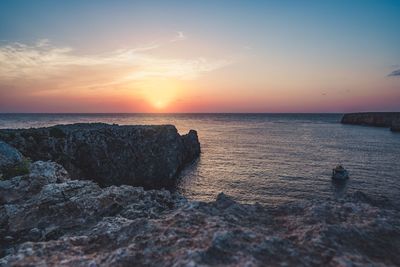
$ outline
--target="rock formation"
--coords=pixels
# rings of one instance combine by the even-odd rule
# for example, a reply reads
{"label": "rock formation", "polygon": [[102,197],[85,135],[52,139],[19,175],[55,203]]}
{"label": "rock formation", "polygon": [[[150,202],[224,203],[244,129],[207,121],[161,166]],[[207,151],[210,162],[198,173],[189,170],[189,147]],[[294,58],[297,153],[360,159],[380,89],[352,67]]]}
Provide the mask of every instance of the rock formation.
{"label": "rock formation", "polygon": [[49,160],[54,161],[64,166],[73,179],[90,179],[103,186],[128,184],[126,185],[142,186],[146,188],[157,188],[168,187],[174,184],[181,169],[196,159],[200,153],[200,146],[196,131],[192,130],[186,135],[180,136],[173,125],[151,126],[122,126],[97,123],[95,124],[84,124],[62,125],[47,128],[8,130],[0,130],[0,138],[15,147],[25,156],[35,161],[40,160]]}
{"label": "rock formation", "polygon": [[92,181],[70,180],[66,171],[58,164],[51,162],[35,162],[30,165],[30,174],[0,182],[0,266],[266,266],[400,266],[400,212],[386,200],[373,199],[360,192],[353,193],[341,200],[327,199],[295,203],[272,207],[239,204],[221,193],[214,202],[207,203],[189,201],[177,194],[162,190],[145,191],[141,188],[126,185],[101,188]]}
{"label": "rock formation", "polygon": [[[60,164],[50,161],[28,162],[28,172],[0,179],[0,266],[238,266],[400,266],[400,209],[384,197],[370,197],[358,191],[348,195],[342,199],[327,198],[268,207],[257,204],[251,205],[238,203],[222,193],[211,203],[190,201],[178,194],[165,190],[145,190],[141,187],[126,185],[103,187],[91,180],[71,180],[70,174]],[[116,148],[122,148],[120,160],[125,162],[122,156],[141,155],[146,158],[151,156],[126,151],[143,147],[143,153],[175,157],[175,149],[180,149],[180,162],[185,163],[199,152],[197,136],[192,132],[180,138],[172,126],[148,127],[129,127],[76,125],[58,128],[50,135],[51,129],[5,131],[11,141],[32,154],[58,159],[55,153],[60,151],[64,152],[79,151],[73,144],[85,147],[84,151],[96,153],[97,158],[86,155],[85,160],[96,160],[95,164],[103,171],[101,164],[110,162],[110,155],[117,156]],[[19,152],[5,144],[0,150],[1,162],[12,162],[17,165],[24,160]],[[153,142],[171,143],[179,148],[169,147],[171,153],[161,152]],[[92,162],[81,162],[71,170],[83,166],[94,166]],[[132,143],[131,139],[145,143],[140,145]],[[70,157],[81,154],[70,153]],[[70,164],[77,162],[67,159]],[[154,150],[146,150],[148,146]],[[105,151],[102,155],[100,149]]]}
{"label": "rock formation", "polygon": [[393,120],[391,127],[391,131],[396,132],[400,132],[400,117],[399,119]]}
{"label": "rock formation", "polygon": [[399,120],[400,122],[400,112],[369,112],[365,113],[352,113],[344,114],[340,123],[347,124],[364,125],[369,126],[384,127],[391,128],[392,131],[400,131]]}

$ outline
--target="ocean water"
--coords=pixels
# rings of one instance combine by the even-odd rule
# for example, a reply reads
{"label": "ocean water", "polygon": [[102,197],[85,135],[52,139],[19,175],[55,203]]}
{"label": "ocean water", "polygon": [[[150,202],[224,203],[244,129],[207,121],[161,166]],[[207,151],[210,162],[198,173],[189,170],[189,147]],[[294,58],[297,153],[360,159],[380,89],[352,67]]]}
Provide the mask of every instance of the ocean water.
{"label": "ocean water", "polygon": [[[35,114],[0,114],[0,128],[28,128],[80,122],[99,122],[123,124],[174,124],[182,135],[190,129],[197,130],[201,144],[202,152],[200,159],[182,172],[179,185],[177,189],[190,199],[207,201],[214,200],[218,193],[223,192],[244,203],[258,202],[262,204],[273,205],[300,200],[333,197],[339,198],[352,191],[360,190],[369,195],[383,195],[400,204],[400,134],[392,133],[388,129],[340,124],[341,114]],[[339,162],[349,170],[351,178],[345,183],[334,183],[331,179],[331,170]]]}

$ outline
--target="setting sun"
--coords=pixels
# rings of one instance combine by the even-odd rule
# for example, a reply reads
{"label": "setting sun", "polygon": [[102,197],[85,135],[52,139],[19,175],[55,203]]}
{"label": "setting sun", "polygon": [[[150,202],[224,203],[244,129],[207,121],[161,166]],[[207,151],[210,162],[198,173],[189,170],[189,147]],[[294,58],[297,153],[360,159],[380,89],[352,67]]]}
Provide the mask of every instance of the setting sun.
{"label": "setting sun", "polygon": [[155,101],[153,104],[153,106],[157,109],[162,109],[166,107],[168,103],[161,101],[163,100],[157,100],[159,101]]}
{"label": "setting sun", "polygon": [[161,78],[153,79],[142,82],[141,87],[143,94],[144,99],[148,102],[151,107],[157,111],[164,110],[170,107],[174,101],[175,101],[179,95],[179,91],[180,86],[178,82],[171,79]]}

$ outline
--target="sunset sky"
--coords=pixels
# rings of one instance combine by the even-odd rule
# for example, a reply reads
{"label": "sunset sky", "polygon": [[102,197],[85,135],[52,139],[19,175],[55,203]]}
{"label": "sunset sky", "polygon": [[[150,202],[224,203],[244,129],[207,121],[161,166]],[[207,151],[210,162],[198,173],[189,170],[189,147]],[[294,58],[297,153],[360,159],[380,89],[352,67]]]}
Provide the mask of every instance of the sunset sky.
{"label": "sunset sky", "polygon": [[339,112],[362,111],[400,111],[400,1],[357,0],[305,1],[83,1],[41,1],[1,0],[0,5],[0,112]]}

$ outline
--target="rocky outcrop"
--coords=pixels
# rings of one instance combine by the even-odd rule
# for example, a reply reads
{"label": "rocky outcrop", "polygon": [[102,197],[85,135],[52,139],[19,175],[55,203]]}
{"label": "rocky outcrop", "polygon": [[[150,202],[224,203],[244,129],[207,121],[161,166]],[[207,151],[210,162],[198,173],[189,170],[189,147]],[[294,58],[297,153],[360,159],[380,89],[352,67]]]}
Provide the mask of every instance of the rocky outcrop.
{"label": "rocky outcrop", "polygon": [[173,125],[151,126],[122,126],[97,123],[95,124],[82,124],[62,125],[46,128],[9,130],[0,130],[0,138],[20,150],[24,156],[28,157],[35,161],[40,160],[49,160],[54,161],[64,166],[73,179],[90,179],[103,186],[128,184],[126,185],[142,186],[146,188],[157,188],[168,187],[174,184],[181,169],[196,159],[201,151],[196,131],[192,130],[186,135],[180,136]]}
{"label": "rocky outcrop", "polygon": [[273,207],[240,204],[221,193],[214,202],[207,203],[189,201],[177,194],[162,190],[145,191],[141,188],[126,185],[101,188],[92,181],[70,180],[65,170],[54,162],[34,162],[30,168],[31,174],[0,181],[0,193],[2,197],[0,207],[0,266],[267,266],[400,266],[400,212],[388,200],[369,197],[360,192],[356,192],[341,200],[323,199],[294,203]]}
{"label": "rocky outcrop", "polygon": [[344,114],[342,118],[341,123],[345,124],[364,125],[369,126],[384,127],[391,128],[392,131],[399,131],[400,112],[369,112],[367,113],[354,113]]}
{"label": "rocky outcrop", "polygon": [[[92,180],[78,180],[59,164],[51,161],[28,161],[14,148],[3,143],[0,154],[4,163],[18,166],[22,162],[28,164],[27,173],[19,173],[0,181],[0,266],[267,266],[400,266],[400,209],[384,197],[370,197],[358,191],[339,199],[330,198],[296,202],[278,206],[268,206],[240,204],[221,192],[213,203],[190,201],[178,194],[165,190],[147,190],[129,185],[102,187]],[[99,124],[91,125],[86,124],[37,129],[1,131],[2,138],[23,149],[24,153],[40,158],[49,158],[65,161],[76,176],[96,167],[102,171],[92,173],[105,175],[102,181],[121,183],[121,180],[107,179],[108,172],[103,165],[114,169],[112,163],[136,173],[140,167],[125,167],[114,159],[133,164],[148,164],[153,170],[146,173],[158,174],[157,168],[161,166],[171,172],[181,167],[167,169],[178,162],[182,167],[196,157],[200,151],[196,132],[190,131],[187,135],[179,136],[173,126],[116,126]],[[65,159],[56,153],[64,153]],[[130,162],[124,157],[133,157]],[[156,165],[155,160],[161,161],[160,165]]]}
{"label": "rocky outcrop", "polygon": [[400,119],[397,119],[393,121],[391,127],[391,131],[396,132],[400,132]]}

